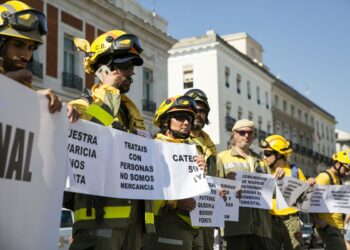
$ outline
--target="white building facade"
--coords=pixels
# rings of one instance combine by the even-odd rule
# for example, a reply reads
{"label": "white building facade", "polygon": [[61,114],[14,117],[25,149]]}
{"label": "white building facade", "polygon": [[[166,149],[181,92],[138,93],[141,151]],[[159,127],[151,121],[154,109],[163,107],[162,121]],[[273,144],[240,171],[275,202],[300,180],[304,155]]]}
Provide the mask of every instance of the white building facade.
{"label": "white building facade", "polygon": [[[252,120],[256,123],[258,133],[258,137],[263,137],[272,132],[271,93],[271,85],[273,81],[272,75],[263,67],[262,63],[258,64],[259,60],[255,60],[245,55],[230,45],[229,37],[221,37],[213,31],[208,31],[205,36],[182,39],[169,50],[170,56],[168,60],[168,95],[171,96],[178,94],[182,94],[192,88],[198,88],[202,90],[207,94],[211,109],[209,116],[210,124],[206,126],[204,130],[208,132],[220,151],[226,149],[231,141],[231,130],[236,120],[245,118]],[[240,42],[249,46],[250,43],[257,44],[253,39],[243,33]],[[256,148],[258,145],[258,138],[254,144]]]}

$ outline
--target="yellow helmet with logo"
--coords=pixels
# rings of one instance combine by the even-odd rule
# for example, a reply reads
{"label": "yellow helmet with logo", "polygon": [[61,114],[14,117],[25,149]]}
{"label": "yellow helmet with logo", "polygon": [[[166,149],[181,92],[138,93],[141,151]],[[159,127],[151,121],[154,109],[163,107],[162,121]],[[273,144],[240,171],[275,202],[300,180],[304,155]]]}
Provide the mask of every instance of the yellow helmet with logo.
{"label": "yellow helmet with logo", "polygon": [[161,122],[165,117],[166,119],[167,115],[173,112],[178,112],[180,111],[189,112],[192,117],[194,118],[197,112],[196,104],[193,98],[189,96],[185,96],[177,95],[178,96],[171,97],[162,102],[159,106],[155,114],[154,123],[156,125],[159,127],[161,126]]}
{"label": "yellow helmet with logo", "polygon": [[97,69],[97,65],[103,60],[102,64],[106,64],[109,59],[114,63],[122,63],[130,61],[136,66],[140,66],[144,63],[140,55],[143,51],[140,41],[135,35],[129,34],[121,30],[112,30],[103,34],[98,37],[92,42],[91,47],[87,40],[78,38],[74,38],[75,46],[80,50],[84,51],[88,55],[85,59],[84,64],[85,71],[88,73],[94,73]]}
{"label": "yellow helmet with logo", "polygon": [[42,36],[47,34],[47,24],[45,15],[40,11],[33,9],[26,4],[20,1],[9,1],[5,3],[0,5],[0,36],[6,36],[20,38],[29,40],[34,41],[40,44],[43,44]]}
{"label": "yellow helmet with logo", "polygon": [[349,169],[350,169],[350,151],[348,150],[342,150],[344,151],[340,151],[334,154],[333,154],[332,158],[333,160],[338,162],[342,164],[344,164],[345,167]]}
{"label": "yellow helmet with logo", "polygon": [[289,156],[293,153],[292,144],[289,140],[286,140],[283,136],[275,134],[273,135],[271,135],[266,138],[261,142],[260,147],[263,149],[267,149],[269,148],[283,155],[288,157]]}

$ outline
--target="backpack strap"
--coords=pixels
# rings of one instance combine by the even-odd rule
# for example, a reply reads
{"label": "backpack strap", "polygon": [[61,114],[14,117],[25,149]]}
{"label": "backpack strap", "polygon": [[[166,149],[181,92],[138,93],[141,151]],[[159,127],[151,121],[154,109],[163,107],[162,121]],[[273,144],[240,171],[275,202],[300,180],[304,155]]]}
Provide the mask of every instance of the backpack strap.
{"label": "backpack strap", "polygon": [[328,176],[330,180],[330,184],[333,185],[334,185],[334,181],[331,175],[328,171],[322,171],[319,173],[326,173]]}
{"label": "backpack strap", "polygon": [[295,179],[299,179],[298,166],[295,164],[290,164],[291,174],[292,172],[292,177],[297,178]]}

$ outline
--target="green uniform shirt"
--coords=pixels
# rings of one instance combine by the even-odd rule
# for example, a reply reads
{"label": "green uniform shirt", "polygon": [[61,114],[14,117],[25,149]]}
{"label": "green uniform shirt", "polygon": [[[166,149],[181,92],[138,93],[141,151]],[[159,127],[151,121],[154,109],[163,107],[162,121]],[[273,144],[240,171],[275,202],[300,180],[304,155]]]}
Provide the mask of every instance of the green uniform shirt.
{"label": "green uniform shirt", "polygon": [[[254,234],[261,237],[266,237],[271,238],[271,218],[269,210],[265,210],[261,209],[240,207],[239,210],[239,221],[237,222],[225,221],[224,236],[226,237],[244,235],[250,234]],[[217,165],[220,177],[225,177],[229,172],[234,171],[241,171],[263,173],[271,173],[269,167],[263,162],[258,154],[250,150],[250,156],[246,157],[246,158],[238,154],[238,153],[233,146],[230,150],[223,151],[218,154]]]}

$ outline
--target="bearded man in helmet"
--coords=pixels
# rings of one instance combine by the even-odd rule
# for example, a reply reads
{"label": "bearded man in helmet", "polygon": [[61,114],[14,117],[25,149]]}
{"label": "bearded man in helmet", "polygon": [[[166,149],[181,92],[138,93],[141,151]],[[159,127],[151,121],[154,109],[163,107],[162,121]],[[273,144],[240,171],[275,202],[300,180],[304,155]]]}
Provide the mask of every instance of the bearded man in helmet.
{"label": "bearded man in helmet", "polygon": [[[191,89],[185,93],[185,96],[190,96],[195,100],[197,109],[197,113],[194,119],[193,125],[191,129],[191,138],[196,144],[201,146],[203,155],[207,165],[207,170],[206,174],[212,176],[217,176],[216,162],[217,152],[215,145],[208,134],[203,130],[204,126],[209,124],[208,116],[210,111],[210,108],[207,96],[202,90],[198,89]],[[212,250],[214,243],[214,228],[208,227],[203,228],[204,250]]]}
{"label": "bearded man in helmet", "polygon": [[[276,199],[273,199],[272,204],[271,216],[272,222],[272,241],[271,250],[277,250],[281,249],[290,250],[303,250],[301,227],[301,224],[298,212],[296,208],[277,209]],[[305,182],[306,179],[300,167],[289,163],[288,161],[293,152],[292,146],[291,142],[287,140],[282,136],[275,134],[276,135],[271,135],[266,138],[260,143],[260,147],[262,148],[265,160],[269,166],[273,175],[278,167],[282,168],[285,173],[285,176],[291,176]],[[314,178],[310,178],[307,182],[311,185],[315,184]]]}
{"label": "bearded man in helmet", "polygon": [[[317,230],[326,247],[325,250],[345,250],[346,248],[343,233],[344,227],[343,214],[337,213],[322,213],[320,214],[314,214],[313,219],[316,225]],[[339,151],[332,156],[332,160],[330,164],[328,169],[319,173],[315,179],[317,185],[343,185],[342,178],[348,176],[350,173],[350,151]]]}
{"label": "bearded man in helmet", "polygon": [[[134,66],[140,66],[144,63],[140,55],[143,50],[139,40],[136,36],[120,30],[111,30],[97,37],[90,46],[89,42],[83,39],[74,39],[76,46],[88,55],[83,62],[86,73],[96,73],[100,81],[92,87],[91,94],[83,96],[83,98],[70,102],[79,112],[81,118],[99,124],[137,134],[137,130],[145,130],[144,122],[139,111],[134,103],[125,95],[129,90],[133,80]],[[64,205],[74,210],[75,218],[73,229],[73,240],[69,250],[96,249],[109,249],[113,250],[126,249],[140,249],[143,229],[149,232],[154,232],[152,202],[110,198],[79,194],[66,193],[64,199]]]}
{"label": "bearded man in helmet", "polygon": [[[46,16],[41,12],[32,8],[26,4],[20,1],[9,1],[0,5],[0,73],[28,87],[32,88],[32,73],[26,68],[32,59],[33,51],[43,44],[42,36],[47,34]],[[49,100],[49,111],[52,113],[61,110],[62,104],[60,98],[55,95],[51,89],[37,90],[38,93],[46,96]],[[78,115],[71,106],[67,106],[69,120],[72,122],[77,120]]]}
{"label": "bearded man in helmet", "polygon": [[[174,201],[154,201],[155,221],[157,233],[147,235],[142,246],[144,250],[190,250],[194,249],[199,250],[203,250],[203,241],[202,228],[192,226],[189,214],[196,206],[196,201],[192,198]],[[154,124],[160,128],[160,132],[156,134],[155,140],[157,140],[175,143],[186,143],[191,144],[190,135],[191,128],[197,111],[196,104],[192,98],[188,96],[176,96],[169,98],[162,102],[156,112],[154,120]],[[203,155],[197,155],[196,162],[199,168],[205,171],[206,165]]]}

